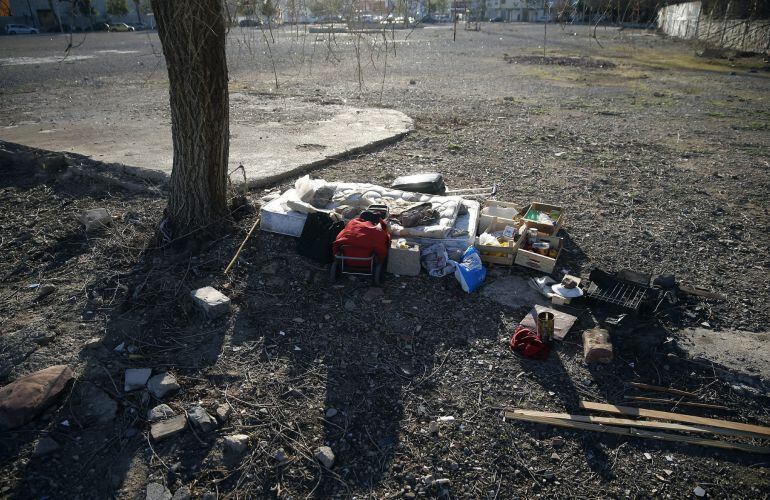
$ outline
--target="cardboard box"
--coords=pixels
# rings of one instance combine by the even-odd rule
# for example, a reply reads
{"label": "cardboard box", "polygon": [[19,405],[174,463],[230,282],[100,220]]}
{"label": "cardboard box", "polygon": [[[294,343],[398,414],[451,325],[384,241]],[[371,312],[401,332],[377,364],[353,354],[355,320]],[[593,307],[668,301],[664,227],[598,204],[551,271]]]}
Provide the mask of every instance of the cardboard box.
{"label": "cardboard box", "polygon": [[406,249],[398,248],[397,241],[391,241],[391,246],[389,250],[386,270],[390,273],[405,276],[415,276],[419,275],[421,269],[420,258],[420,249],[419,245],[411,245]]}
{"label": "cardboard box", "polygon": [[[481,245],[478,236],[475,245],[481,256],[482,261],[489,264],[495,264],[507,266],[513,265],[516,254],[519,248],[519,244],[525,236],[523,236],[517,241],[510,240],[510,246],[502,247],[491,245]],[[490,233],[504,230],[506,226],[512,225],[514,222],[510,220],[498,218],[493,218],[492,222],[488,227],[486,232]]]}
{"label": "cardboard box", "polygon": [[[556,235],[561,228],[564,222],[564,211],[563,207],[539,202],[535,202],[526,207],[522,214],[522,219],[527,226],[531,228],[537,228],[540,233],[544,233],[548,235]],[[531,220],[525,219],[524,217],[529,210],[535,210],[549,214],[556,209],[559,213],[559,215],[555,225],[545,223],[541,223]]]}
{"label": "cardboard box", "polygon": [[563,247],[563,238],[553,236],[549,236],[542,233],[539,234],[539,240],[550,242],[551,248],[557,248],[557,254],[555,258],[539,254],[533,251],[525,250],[526,242],[529,236],[525,233],[519,241],[519,247],[515,259],[516,264],[550,274],[553,270]]}
{"label": "cardboard box", "polygon": [[523,215],[521,207],[515,204],[506,202],[492,200],[485,202],[483,207],[480,213],[478,227],[478,234],[482,233],[496,220],[506,221],[506,225],[513,225],[514,222],[520,221]]}

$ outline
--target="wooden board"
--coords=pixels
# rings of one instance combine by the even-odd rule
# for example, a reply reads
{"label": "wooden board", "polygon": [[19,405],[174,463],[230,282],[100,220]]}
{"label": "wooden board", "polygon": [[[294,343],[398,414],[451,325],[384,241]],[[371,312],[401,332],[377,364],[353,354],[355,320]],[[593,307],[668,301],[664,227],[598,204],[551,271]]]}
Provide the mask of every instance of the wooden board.
{"label": "wooden board", "polygon": [[757,453],[770,454],[770,448],[740,443],[736,443],[717,440],[713,440],[660,432],[654,432],[631,428],[601,425],[554,418],[536,417],[512,414],[511,419],[551,425],[568,428],[613,434],[627,436],[662,440],[735,450]]}
{"label": "wooden board", "polygon": [[546,306],[535,305],[522,320],[520,324],[530,329],[534,332],[537,332],[537,315],[541,312],[547,311],[554,314],[554,338],[558,340],[563,340],[578,318],[571,315]]}
{"label": "wooden board", "polygon": [[597,411],[633,416],[646,417],[672,421],[690,423],[728,429],[744,431],[757,435],[757,437],[770,437],[770,427],[742,423],[691,415],[668,412],[649,409],[621,406],[585,401],[580,401],[580,407],[588,410]]}
{"label": "wooden board", "polygon": [[665,422],[625,419],[609,417],[600,417],[588,415],[579,415],[571,414],[518,409],[506,412],[506,417],[513,418],[513,415],[524,415],[536,417],[553,418],[581,422],[609,425],[633,427],[652,429],[699,433],[706,433],[737,437],[757,437],[756,434],[742,431],[705,426],[697,426]]}
{"label": "wooden board", "polygon": [[631,397],[626,398],[633,401],[641,401],[654,403],[667,404],[675,406],[685,406],[723,410],[731,410],[731,408],[726,406],[707,403],[690,402],[686,401],[681,401],[670,399],[652,398],[650,397],[635,396]]}
{"label": "wooden board", "polygon": [[686,397],[697,398],[697,395],[693,393],[676,389],[657,386],[643,383],[633,382],[628,382],[629,385],[635,388],[642,390],[646,390],[671,394]]}

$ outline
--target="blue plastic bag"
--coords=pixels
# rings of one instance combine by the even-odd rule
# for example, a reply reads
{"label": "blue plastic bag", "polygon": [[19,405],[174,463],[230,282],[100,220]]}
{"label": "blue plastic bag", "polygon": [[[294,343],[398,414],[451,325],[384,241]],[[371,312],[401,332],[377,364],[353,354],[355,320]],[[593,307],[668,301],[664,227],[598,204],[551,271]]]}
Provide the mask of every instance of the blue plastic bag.
{"label": "blue plastic bag", "polygon": [[462,260],[455,268],[455,276],[464,291],[468,293],[472,293],[480,287],[485,279],[486,275],[486,268],[483,266],[479,252],[475,247],[471,246],[466,249],[463,255]]}

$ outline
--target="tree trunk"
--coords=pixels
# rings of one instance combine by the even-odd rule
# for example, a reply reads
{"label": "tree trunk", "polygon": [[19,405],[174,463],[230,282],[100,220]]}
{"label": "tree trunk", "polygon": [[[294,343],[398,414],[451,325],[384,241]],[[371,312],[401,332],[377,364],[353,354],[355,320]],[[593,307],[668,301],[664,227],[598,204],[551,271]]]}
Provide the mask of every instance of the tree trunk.
{"label": "tree trunk", "polygon": [[229,149],[229,113],[228,76],[225,47],[226,32],[221,0],[197,0],[188,2],[175,0],[151,0],[168,71],[173,145],[173,165],[167,214],[174,239],[190,236],[196,240],[221,231],[227,211],[226,183]]}

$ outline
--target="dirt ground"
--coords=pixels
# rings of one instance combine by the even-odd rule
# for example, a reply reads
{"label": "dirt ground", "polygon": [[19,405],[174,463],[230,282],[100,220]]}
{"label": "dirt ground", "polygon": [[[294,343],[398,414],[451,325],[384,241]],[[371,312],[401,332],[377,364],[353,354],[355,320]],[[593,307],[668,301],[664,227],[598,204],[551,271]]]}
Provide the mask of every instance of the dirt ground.
{"label": "dirt ground", "polygon": [[[600,29],[598,43],[583,28],[551,28],[544,57],[541,25],[483,24],[480,32],[460,31],[456,43],[448,26],[396,33],[386,60],[381,37],[361,39],[361,79],[357,75],[356,36],[312,38],[280,30],[268,49],[260,32],[235,31],[228,40],[232,90],[259,94],[279,105],[283,96],[397,108],[415,119],[416,130],[399,143],[334,163],[312,174],[321,178],[386,184],[399,175],[419,171],[441,171],[452,188],[500,184],[498,199],[517,202],[550,201],[567,206],[566,246],[557,268],[584,275],[594,267],[668,274],[725,295],[726,300],[680,298],[653,318],[636,319],[614,333],[616,361],[600,368],[583,364],[580,332],[599,322],[607,311],[578,309],[579,323],[544,363],[520,358],[504,345],[527,310],[511,309],[481,295],[463,293],[454,278],[389,278],[379,292],[361,277],[330,285],[322,268],[296,255],[294,239],[257,231],[230,276],[221,273],[255,218],[261,191],[249,193],[250,208],[235,212],[232,232],[189,253],[147,247],[163,214],[164,187],[119,174],[83,157],[31,161],[42,153],[0,142],[0,205],[5,213],[0,228],[0,384],[56,363],[69,363],[79,377],[61,403],[27,426],[0,435],[0,495],[16,498],[143,498],[148,483],[162,483],[172,492],[187,486],[195,497],[426,497],[477,498],[691,496],[697,486],[714,498],[768,498],[770,480],[765,456],[645,439],[630,439],[502,420],[501,407],[577,412],[580,399],[621,404],[626,396],[661,396],[632,390],[624,383],[634,381],[695,391],[700,401],[730,406],[729,412],[676,407],[676,411],[769,425],[767,386],[757,374],[733,369],[737,364],[686,354],[694,336],[680,333],[691,327],[744,331],[758,351],[768,352],[768,226],[770,75],[763,59],[702,59],[694,46],[641,31]],[[0,75],[0,127],[30,120],[45,124],[97,109],[105,121],[167,115],[165,80],[154,34],[94,34],[73,54],[87,57],[52,66],[39,60],[61,47],[61,37],[0,41],[0,62],[12,57],[38,58],[37,63],[6,66]],[[148,438],[147,410],[159,403],[145,391],[122,392],[123,372],[131,366],[175,372],[182,390],[164,401],[177,412],[229,402],[235,411],[228,422],[207,435],[189,431],[157,444]],[[202,319],[189,302],[189,291],[207,284],[224,291],[232,300],[232,313],[213,322]],[[86,234],[75,219],[84,209],[105,206],[115,217],[110,230]],[[250,450],[237,461],[223,453],[223,435],[248,433]],[[93,421],[94,388],[119,404],[113,419]],[[322,468],[312,455],[324,443],[337,455],[332,469]],[[33,456],[34,444],[48,435],[61,445],[52,455]],[[487,280],[535,275],[523,269],[494,269]],[[428,425],[442,415],[456,418],[432,435]],[[55,291],[38,301],[36,284],[54,284]],[[450,479],[446,488],[432,484],[425,476]],[[133,347],[131,355],[112,350],[121,343]],[[98,347],[85,347],[91,338],[102,339]]]}

